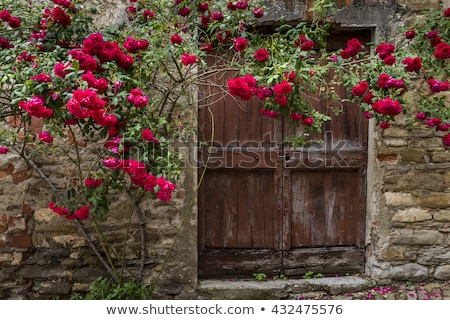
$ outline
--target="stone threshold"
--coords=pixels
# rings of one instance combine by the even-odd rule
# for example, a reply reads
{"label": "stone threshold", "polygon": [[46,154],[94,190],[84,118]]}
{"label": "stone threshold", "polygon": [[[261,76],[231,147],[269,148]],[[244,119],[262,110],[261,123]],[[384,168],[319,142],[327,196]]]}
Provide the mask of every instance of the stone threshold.
{"label": "stone threshold", "polygon": [[363,291],[372,288],[376,283],[372,280],[356,276],[346,276],[344,277],[331,277],[307,279],[258,281],[256,280],[200,280],[197,287],[197,292],[202,299],[221,300],[272,300],[289,299],[312,298],[317,296],[330,295],[338,295],[353,292]]}

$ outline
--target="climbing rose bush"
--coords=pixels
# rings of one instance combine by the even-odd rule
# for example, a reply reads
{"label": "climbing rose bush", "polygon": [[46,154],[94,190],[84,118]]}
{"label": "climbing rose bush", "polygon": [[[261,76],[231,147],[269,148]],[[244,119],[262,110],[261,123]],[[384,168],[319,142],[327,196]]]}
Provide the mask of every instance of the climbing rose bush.
{"label": "climbing rose bush", "polygon": [[[0,39],[1,93],[8,107],[2,109],[2,118],[12,117],[23,122],[17,131],[1,132],[0,155],[13,151],[28,159],[38,159],[39,152],[53,152],[59,148],[66,152],[67,146],[56,142],[70,134],[74,140],[67,154],[75,153],[78,171],[77,185],[69,188],[65,201],[54,199],[48,206],[58,214],[70,219],[87,219],[93,215],[100,218],[108,211],[108,195],[111,190],[139,190],[164,202],[171,199],[180,170],[180,157],[170,147],[170,136],[183,134],[181,120],[186,110],[180,109],[182,99],[186,108],[196,104],[195,96],[189,94],[189,89],[197,85],[206,85],[202,77],[204,70],[228,70],[226,89],[230,95],[243,102],[255,99],[260,101],[260,115],[274,118],[285,118],[304,132],[291,139],[305,143],[310,132],[321,131],[323,123],[331,119],[330,115],[316,110],[311,103],[310,96],[321,95],[338,102],[350,100],[357,103],[367,118],[374,118],[381,128],[388,128],[398,115],[404,114],[410,127],[421,123],[446,133],[442,140],[444,146],[450,146],[449,109],[444,96],[448,92],[449,26],[449,11],[429,11],[423,20],[405,30],[398,43],[382,41],[374,46],[373,55],[367,55],[367,46],[355,38],[348,41],[346,47],[334,52],[326,52],[326,39],[330,26],[322,21],[313,24],[283,25],[270,34],[258,34],[257,21],[265,16],[266,10],[261,1],[187,1],[181,0],[131,1],[126,9],[127,21],[115,28],[103,28],[91,22],[96,8],[86,8],[83,1],[53,0],[40,4],[23,1],[3,1],[0,16],[2,35]],[[86,143],[101,143],[102,149],[93,165],[88,167],[81,157],[80,146]],[[416,83],[423,83],[418,106],[413,107],[408,101],[408,93]],[[207,57],[212,54],[229,57],[226,64],[208,65]],[[28,128],[33,118],[41,118],[45,126],[41,132],[34,132]],[[347,88],[347,96],[339,96],[334,88],[343,85]],[[330,70],[334,70],[334,77],[330,78]],[[346,110],[334,109],[337,114]]]}

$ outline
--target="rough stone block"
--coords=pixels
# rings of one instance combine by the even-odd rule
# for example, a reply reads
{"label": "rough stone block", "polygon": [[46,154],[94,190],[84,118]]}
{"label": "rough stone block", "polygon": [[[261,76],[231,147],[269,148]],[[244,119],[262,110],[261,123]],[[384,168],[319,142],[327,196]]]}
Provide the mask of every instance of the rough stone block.
{"label": "rough stone block", "polygon": [[442,265],[444,266],[440,266],[436,267],[434,275],[434,279],[435,278],[439,280],[450,280],[450,265]]}
{"label": "rough stone block", "polygon": [[409,208],[404,210],[400,210],[396,213],[394,215],[391,220],[395,222],[409,222],[407,223],[416,222],[430,220],[432,219],[432,215],[426,210],[418,208]]}
{"label": "rough stone block", "polygon": [[392,126],[392,127],[383,130],[383,135],[384,137],[397,138],[405,138],[409,136],[409,134],[408,130]]}
{"label": "rough stone block", "polygon": [[402,139],[390,138],[392,139],[386,139],[384,140],[384,144],[388,147],[405,147],[409,144],[408,143],[406,140]]}
{"label": "rough stone block", "polygon": [[418,251],[418,256],[416,262],[423,265],[433,265],[435,266],[445,264],[450,262],[450,251],[444,246],[440,246],[438,247],[429,248],[423,249]]}
{"label": "rough stone block", "polygon": [[412,194],[411,193],[397,192],[385,192],[384,197],[385,195],[386,205],[391,206],[414,206],[415,202],[415,200]]}
{"label": "rough stone block", "polygon": [[391,268],[390,274],[390,278],[394,280],[405,281],[423,281],[428,279],[428,268],[424,266],[414,263],[404,264],[406,265],[395,266]]}
{"label": "rough stone block", "polygon": [[44,282],[36,284],[33,288],[33,291],[39,293],[39,294],[50,295],[65,295],[69,294],[72,288],[71,284],[70,283],[50,282]]}
{"label": "rough stone block", "polygon": [[433,173],[421,173],[419,174],[409,175],[399,174],[391,175],[387,175],[384,180],[386,190],[391,191],[396,191],[400,192],[425,190],[430,191],[443,191],[445,188],[443,177],[441,174]]}
{"label": "rough stone block", "polygon": [[398,0],[399,4],[405,5],[406,6],[414,10],[420,11],[425,9],[436,8],[436,9],[440,8],[440,1],[438,0]]}
{"label": "rough stone block", "polygon": [[400,150],[400,157],[402,162],[416,162],[420,163],[429,162],[429,156],[427,152],[421,149],[407,149],[403,150]]}
{"label": "rough stone block", "polygon": [[450,207],[450,193],[436,192],[434,193],[430,193],[430,194],[417,197],[416,202],[419,207],[426,208],[446,208]]}
{"label": "rough stone block", "polygon": [[445,162],[449,162],[450,160],[450,153],[448,152],[433,152],[431,156],[431,161],[437,163]]}
{"label": "rough stone block", "polygon": [[433,216],[434,220],[441,222],[450,222],[450,210],[440,210],[435,212],[434,211]]}
{"label": "rough stone block", "polygon": [[380,255],[381,259],[390,261],[395,260],[404,260],[405,258],[405,253],[404,255],[406,248],[404,247],[387,247],[389,248],[385,248],[380,251]]}
{"label": "rough stone block", "polygon": [[428,128],[415,128],[411,130],[410,135],[411,137],[420,138],[429,138],[434,136],[434,133],[432,129]]}
{"label": "rough stone block", "polygon": [[442,243],[445,239],[444,235],[438,231],[432,230],[419,230],[401,229],[399,230],[395,230],[392,234],[391,239],[392,237],[392,243],[396,244],[418,246],[437,245]]}
{"label": "rough stone block", "polygon": [[21,270],[19,272],[22,277],[28,279],[50,279],[67,278],[67,273],[59,266],[50,267],[46,266],[43,267],[39,266],[29,266],[31,267],[26,267]]}

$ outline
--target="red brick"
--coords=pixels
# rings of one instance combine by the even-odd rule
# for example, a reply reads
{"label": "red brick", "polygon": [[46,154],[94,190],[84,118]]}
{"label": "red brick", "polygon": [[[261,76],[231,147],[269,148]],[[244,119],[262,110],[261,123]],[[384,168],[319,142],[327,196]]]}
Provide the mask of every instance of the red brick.
{"label": "red brick", "polygon": [[9,175],[10,173],[8,171],[0,170],[0,179],[5,177]]}
{"label": "red brick", "polygon": [[4,235],[0,235],[0,248],[4,248],[9,247],[9,245],[8,236]]}
{"label": "red brick", "polygon": [[14,183],[17,184],[18,184],[26,180],[30,177],[27,169],[24,169],[19,171],[11,173],[13,180]]}
{"label": "red brick", "polygon": [[398,160],[398,155],[396,154],[379,154],[377,157],[378,160],[382,162],[394,162]]}
{"label": "red brick", "polygon": [[8,217],[6,215],[2,215],[1,217],[0,215],[0,233],[5,233],[7,230],[8,221]]}
{"label": "red brick", "polygon": [[31,248],[33,244],[32,243],[32,239],[31,234],[22,234],[20,235],[15,235],[11,236],[12,244],[13,247],[18,248]]}
{"label": "red brick", "polygon": [[22,213],[28,217],[31,217],[33,215],[34,211],[30,206],[25,203],[23,203],[23,206]]}

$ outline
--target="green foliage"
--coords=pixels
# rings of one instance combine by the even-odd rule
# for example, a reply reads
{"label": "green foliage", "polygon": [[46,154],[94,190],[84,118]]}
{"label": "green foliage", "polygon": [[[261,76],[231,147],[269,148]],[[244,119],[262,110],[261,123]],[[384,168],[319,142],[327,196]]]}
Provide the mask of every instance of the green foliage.
{"label": "green foliage", "polygon": [[121,284],[115,283],[109,279],[99,277],[91,283],[88,293],[84,296],[79,293],[75,293],[71,296],[71,300],[147,300],[152,298],[152,292],[147,286],[130,281],[125,282]]}
{"label": "green foliage", "polygon": [[322,273],[316,273],[312,271],[308,271],[301,277],[304,279],[321,278],[325,277],[324,276]]}
{"label": "green foliage", "polygon": [[253,276],[257,281],[264,281],[268,280],[268,276],[264,273],[254,273]]}

